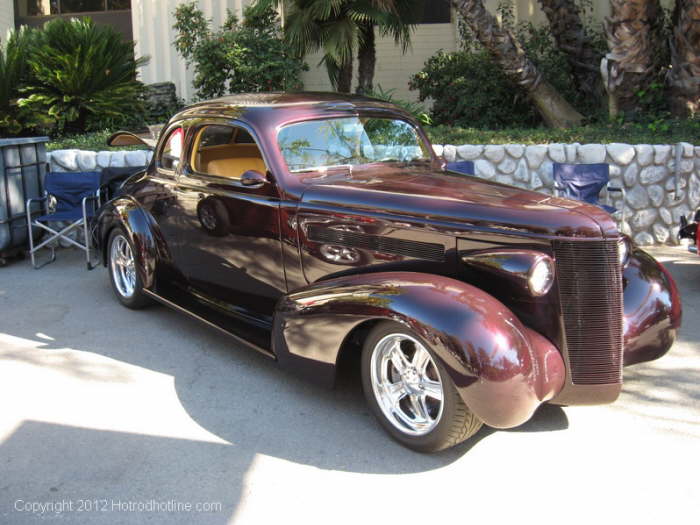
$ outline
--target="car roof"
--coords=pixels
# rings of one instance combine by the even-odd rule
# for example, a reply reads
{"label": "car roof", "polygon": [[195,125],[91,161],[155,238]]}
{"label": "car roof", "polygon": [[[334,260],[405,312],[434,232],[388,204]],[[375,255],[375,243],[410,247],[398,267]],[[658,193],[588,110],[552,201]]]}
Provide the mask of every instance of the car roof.
{"label": "car roof", "polygon": [[173,121],[188,118],[219,117],[242,120],[254,125],[269,126],[277,126],[291,121],[341,115],[354,114],[367,111],[392,113],[397,116],[408,116],[406,112],[392,103],[358,95],[347,95],[329,92],[299,92],[293,93],[269,92],[267,93],[247,93],[231,95],[197,103],[189,106],[173,117]]}

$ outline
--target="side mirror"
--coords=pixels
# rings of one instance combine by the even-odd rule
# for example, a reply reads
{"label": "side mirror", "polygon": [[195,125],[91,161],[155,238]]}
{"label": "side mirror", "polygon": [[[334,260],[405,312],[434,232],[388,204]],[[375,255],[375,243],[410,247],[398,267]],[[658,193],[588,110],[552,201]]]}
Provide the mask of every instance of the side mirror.
{"label": "side mirror", "polygon": [[145,136],[140,136],[130,132],[122,131],[117,131],[108,138],[106,142],[108,146],[114,147],[117,146],[146,146],[149,150],[154,150],[156,145],[156,140]]}
{"label": "side mirror", "polygon": [[241,175],[240,181],[243,186],[254,188],[262,186],[268,182],[266,176],[260,172],[256,170],[248,170]]}

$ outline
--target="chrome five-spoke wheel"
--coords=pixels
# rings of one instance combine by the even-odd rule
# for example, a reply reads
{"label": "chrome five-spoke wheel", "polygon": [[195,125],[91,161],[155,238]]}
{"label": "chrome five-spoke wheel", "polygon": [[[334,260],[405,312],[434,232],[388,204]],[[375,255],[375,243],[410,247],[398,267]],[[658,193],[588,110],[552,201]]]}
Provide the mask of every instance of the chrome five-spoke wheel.
{"label": "chrome five-spoke wheel", "polygon": [[112,273],[113,281],[118,292],[122,297],[127,298],[133,296],[136,285],[136,274],[134,257],[130,246],[127,240],[122,234],[118,234],[113,238],[110,251],[110,268]]}
{"label": "chrome five-spoke wheel", "polygon": [[371,359],[372,386],[376,398],[383,413],[398,430],[411,435],[423,435],[433,430],[440,420],[443,410],[443,389],[439,371],[426,348],[414,338],[402,333],[395,333],[384,336],[375,346]]}
{"label": "chrome five-spoke wheel", "polygon": [[477,432],[483,423],[466,406],[439,357],[424,341],[403,325],[392,321],[381,321],[369,332],[364,344],[362,359],[362,383],[368,405],[386,431],[405,446],[421,452],[433,452],[458,444]]}
{"label": "chrome five-spoke wheel", "polygon": [[110,235],[107,246],[108,266],[111,284],[116,296],[123,305],[133,309],[138,309],[150,304],[150,300],[143,292],[141,280],[137,271],[137,263],[133,246],[126,234],[121,228],[115,228]]}

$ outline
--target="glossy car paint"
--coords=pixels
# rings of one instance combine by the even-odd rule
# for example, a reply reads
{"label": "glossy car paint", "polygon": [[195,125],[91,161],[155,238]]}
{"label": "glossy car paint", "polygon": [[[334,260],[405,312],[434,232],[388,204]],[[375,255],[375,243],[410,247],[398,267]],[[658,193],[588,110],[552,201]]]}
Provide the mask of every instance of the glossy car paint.
{"label": "glossy car paint", "polygon": [[309,361],[325,364],[314,369],[315,374],[322,375],[328,383],[332,380],[337,359],[337,352],[349,332],[363,322],[384,319],[402,323],[423,339],[445,367],[470,409],[487,424],[501,428],[516,426],[528,420],[539,404],[552,398],[563,386],[565,374],[562,356],[551,343],[535,332],[526,328],[506,306],[476,287],[450,278],[427,274],[407,272],[389,272],[349,276],[326,281],[287,295],[278,305],[275,317],[277,334],[275,352],[282,365],[300,368],[303,373]]}
{"label": "glossy car paint", "polygon": [[[297,121],[353,115],[388,116],[413,122],[410,116],[389,104],[365,98],[320,94],[233,96],[192,106],[172,118],[170,126],[181,125],[185,128],[185,152],[179,169],[168,173],[153,162],[145,174],[132,178],[124,188],[124,196],[104,206],[98,221],[98,240],[103,246],[112,227],[125,227],[138,251],[139,270],[149,294],[245,341],[258,350],[277,357],[281,364],[322,383],[332,383],[338,359],[353,331],[379,319],[395,319],[412,328],[441,359],[468,405],[486,422],[497,427],[515,426],[526,420],[540,403],[557,397],[566,382],[561,350],[565,347],[556,283],[546,295],[534,298],[524,288],[468,262],[471,254],[507,249],[528,250],[552,255],[552,239],[615,239],[620,237],[610,216],[595,206],[442,171],[443,161],[433,155],[428,163],[412,165],[369,165],[354,169],[300,174],[288,172],[275,137],[280,127]],[[680,304],[672,280],[637,250],[625,271],[625,340],[629,347],[629,363],[660,356],[670,348],[680,317]],[[203,124],[224,122],[246,128],[259,145],[268,169],[266,185],[250,189],[232,181],[195,174],[188,162],[194,131]],[[609,401],[619,392],[619,385],[601,385],[567,403]],[[224,235],[211,235],[200,219],[204,202],[228,224]],[[312,235],[322,227],[325,238]],[[645,286],[658,294],[644,294]]]}
{"label": "glossy car paint", "polygon": [[681,303],[676,284],[666,269],[643,250],[633,249],[629,263],[623,272],[624,294],[624,364],[628,365],[656,359],[662,356],[673,343],[681,323]]}

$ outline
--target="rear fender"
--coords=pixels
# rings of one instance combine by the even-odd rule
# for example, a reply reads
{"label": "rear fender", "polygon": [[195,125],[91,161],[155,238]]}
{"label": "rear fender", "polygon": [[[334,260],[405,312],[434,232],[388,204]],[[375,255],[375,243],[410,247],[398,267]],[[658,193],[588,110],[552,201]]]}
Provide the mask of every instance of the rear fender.
{"label": "rear fender", "polygon": [[317,283],[283,297],[276,307],[273,335],[274,350],[281,364],[309,378],[325,384],[333,384],[339,351],[348,333],[355,327],[368,320],[391,320],[407,326],[430,347],[444,366],[466,404],[482,420],[493,427],[506,428],[516,426],[528,420],[539,404],[554,397],[563,387],[565,375],[564,363],[559,352],[548,340],[524,326],[505,305],[476,287],[450,278],[429,274],[405,272],[392,272],[355,275]]}
{"label": "rear fender", "polygon": [[109,202],[102,208],[97,222],[96,235],[102,255],[103,263],[107,266],[107,244],[109,236],[114,228],[121,227],[131,241],[135,249],[136,266],[145,288],[153,289],[157,260],[169,259],[166,245],[159,234],[158,228],[153,218],[134,201],[126,196]]}

